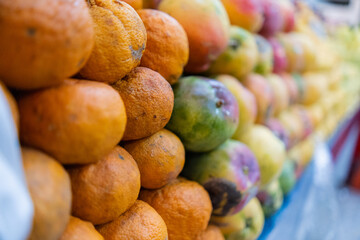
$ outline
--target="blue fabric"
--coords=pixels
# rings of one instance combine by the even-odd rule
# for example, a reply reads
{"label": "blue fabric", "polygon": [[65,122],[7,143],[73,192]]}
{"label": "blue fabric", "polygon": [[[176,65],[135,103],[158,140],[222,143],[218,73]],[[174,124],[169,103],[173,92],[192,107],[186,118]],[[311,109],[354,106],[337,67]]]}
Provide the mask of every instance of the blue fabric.
{"label": "blue fabric", "polygon": [[31,228],[33,213],[33,205],[28,191],[26,185],[22,164],[19,144],[15,127],[11,116],[11,112],[2,91],[0,91],[0,240],[21,240],[26,239]]}

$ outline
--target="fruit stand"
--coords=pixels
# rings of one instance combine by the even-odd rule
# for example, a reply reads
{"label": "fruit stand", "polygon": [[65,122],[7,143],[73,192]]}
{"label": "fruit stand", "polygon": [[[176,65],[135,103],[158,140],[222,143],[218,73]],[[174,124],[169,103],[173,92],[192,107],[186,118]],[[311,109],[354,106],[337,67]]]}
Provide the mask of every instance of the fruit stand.
{"label": "fruit stand", "polygon": [[[345,183],[360,189],[360,137],[358,124],[360,116],[360,31],[356,28],[328,23],[303,1],[278,0],[119,0],[0,0],[0,240],[73,240],[77,239],[98,240],[231,240],[270,239],[325,239],[333,232],[325,230],[336,224],[336,188]],[[322,221],[325,212],[329,215],[328,221]],[[311,213],[313,220],[304,219]]]}

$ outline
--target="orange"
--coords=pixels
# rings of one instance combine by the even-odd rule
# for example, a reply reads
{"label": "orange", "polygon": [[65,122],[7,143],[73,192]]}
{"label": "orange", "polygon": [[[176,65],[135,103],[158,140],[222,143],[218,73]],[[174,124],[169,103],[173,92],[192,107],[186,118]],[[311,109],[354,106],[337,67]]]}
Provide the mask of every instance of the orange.
{"label": "orange", "polygon": [[100,235],[96,230],[94,226],[89,222],[84,221],[78,218],[71,216],[70,215],[70,219],[66,228],[59,240],[84,240],[82,239],[91,240],[104,240],[103,236]]}
{"label": "orange", "polygon": [[145,26],[147,33],[147,43],[140,65],[151,69],[159,73],[171,84],[176,83],[181,75],[189,57],[189,48],[188,39],[185,31],[181,25],[171,16],[161,11],[149,9],[137,11]]}
{"label": "orange", "polygon": [[98,227],[99,232],[103,235],[106,240],[167,240],[168,236],[166,224],[159,214],[148,204],[138,199],[130,209],[110,223],[105,224]]}
{"label": "orange", "polygon": [[78,72],[83,66],[89,57],[94,43],[94,30],[92,24],[92,20],[84,0],[38,0],[34,1],[22,0],[0,0],[0,7],[0,77],[7,86],[20,89],[34,89],[52,86],[59,84],[67,77],[71,76]]}
{"label": "orange", "polygon": [[1,90],[4,94],[7,100],[12,116],[15,126],[17,129],[18,131],[19,127],[19,112],[17,104],[13,96],[12,95],[3,83],[0,80],[0,92]]}
{"label": "orange", "polygon": [[124,147],[133,157],[138,164],[141,176],[141,183],[142,187],[150,189],[156,189],[162,187],[177,177],[184,167],[185,159],[185,150],[183,144],[177,136],[168,130],[163,129],[149,137],[134,141],[124,143]]}
{"label": "orange", "polygon": [[225,239],[219,227],[218,227],[214,225],[209,225],[205,231],[205,233],[204,231],[199,239],[200,240],[225,240]]}
{"label": "orange", "polygon": [[84,67],[80,71],[80,75],[86,79],[100,81],[109,83],[113,83],[122,78],[134,68],[139,65],[144,50],[146,45],[146,30],[140,18],[136,12],[131,6],[124,2],[119,0],[87,0],[94,23],[95,35],[95,42],[94,47],[89,59]]}
{"label": "orange", "polygon": [[143,0],[143,8],[148,8],[157,9],[158,5],[160,4],[161,0]]}
{"label": "orange", "polygon": [[127,123],[124,135],[122,140],[133,140],[147,137],[164,128],[170,119],[172,113],[174,102],[174,95],[170,84],[158,73],[150,69],[142,67],[137,67],[123,79],[115,83],[113,86],[120,94],[124,101],[127,117]]}
{"label": "orange", "polygon": [[206,228],[212,211],[212,207],[210,197],[204,188],[196,182],[190,181],[183,178],[179,178],[172,181],[167,185],[162,188],[155,190],[147,190],[143,189],[140,193],[140,199],[146,202],[156,210],[164,220],[168,229],[169,239],[174,240],[193,240],[199,237]]}
{"label": "orange", "polygon": [[71,180],[73,197],[72,202],[72,211],[73,215],[80,218],[91,222],[96,225],[106,223],[112,221],[132,206],[135,202],[138,196],[140,189],[140,173],[136,163],[130,154],[117,145],[111,152],[96,163],[80,166],[75,166],[68,169]]}
{"label": "orange", "polygon": [[41,152],[34,149],[23,147],[22,152],[23,164],[27,183],[34,206],[34,217],[32,230],[28,239],[31,240],[49,240],[58,239],[64,231],[69,220],[71,207],[71,189],[69,177],[66,171],[59,163],[49,156]]}
{"label": "orange", "polygon": [[41,149],[53,156],[59,161],[64,164],[70,164],[79,163],[84,164],[98,161],[104,155],[110,152],[113,148],[120,140],[124,132],[126,123],[126,114],[123,102],[118,93],[112,88],[106,84],[97,82],[76,80],[66,80],[63,84],[59,86],[31,92],[22,96],[19,101],[20,123],[20,137],[22,142],[28,145]]}
{"label": "orange", "polygon": [[122,0],[127,3],[131,6],[136,10],[138,10],[142,8],[143,7],[143,3],[142,0]]}

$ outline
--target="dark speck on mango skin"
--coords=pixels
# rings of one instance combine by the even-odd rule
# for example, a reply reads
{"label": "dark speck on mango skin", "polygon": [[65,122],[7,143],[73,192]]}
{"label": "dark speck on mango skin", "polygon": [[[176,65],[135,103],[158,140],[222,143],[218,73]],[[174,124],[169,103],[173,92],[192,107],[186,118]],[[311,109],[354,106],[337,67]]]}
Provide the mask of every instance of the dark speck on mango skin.
{"label": "dark speck on mango skin", "polygon": [[118,157],[122,160],[124,160],[124,157],[120,154],[118,154]]}

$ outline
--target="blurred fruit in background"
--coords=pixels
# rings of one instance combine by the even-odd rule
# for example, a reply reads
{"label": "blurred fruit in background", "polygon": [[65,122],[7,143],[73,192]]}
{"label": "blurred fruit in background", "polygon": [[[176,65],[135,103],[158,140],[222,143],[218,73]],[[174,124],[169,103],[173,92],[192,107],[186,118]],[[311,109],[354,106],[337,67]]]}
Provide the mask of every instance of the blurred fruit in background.
{"label": "blurred fruit in background", "polygon": [[305,91],[304,92],[304,97],[301,102],[305,105],[310,105],[314,103],[318,100],[325,94],[326,94],[328,86],[327,80],[328,80],[326,75],[319,73],[311,72],[307,72],[303,74],[303,79]]}
{"label": "blurred fruit in background", "polygon": [[293,160],[287,159],[284,163],[284,165],[281,174],[279,178],[279,183],[282,191],[284,195],[287,195],[294,187],[296,183],[296,164]]}
{"label": "blurred fruit in background", "polygon": [[284,32],[291,32],[294,30],[295,26],[296,19],[295,12],[295,8],[293,3],[289,0],[280,0],[278,1],[282,10],[282,14],[284,14],[284,22],[282,30]]}
{"label": "blurred fruit in background", "polygon": [[296,81],[291,74],[286,73],[282,73],[279,75],[285,86],[286,88],[288,93],[289,99],[289,103],[290,105],[294,104],[299,101],[299,90]]}
{"label": "blurred fruit in background", "polygon": [[265,217],[269,217],[276,213],[281,207],[283,203],[283,193],[279,183],[278,179],[277,179],[272,182],[263,190],[258,193],[257,196],[261,204]]}
{"label": "blurred fruit in background", "polygon": [[279,75],[274,74],[270,74],[265,77],[270,85],[272,92],[273,92],[274,100],[273,109],[275,117],[276,116],[286,109],[289,106],[290,102],[290,98],[288,94],[288,91],[285,84],[284,83],[281,79]]}
{"label": "blurred fruit in background", "polygon": [[278,74],[282,73],[286,70],[288,65],[288,61],[286,53],[283,45],[274,37],[270,37],[268,38],[267,38],[272,48],[273,52],[273,72]]}
{"label": "blurred fruit in background", "polygon": [[258,51],[258,58],[257,63],[254,69],[254,72],[261,74],[266,75],[272,72],[273,70],[273,58],[274,58],[272,46],[270,44],[265,38],[261,36],[256,34],[255,37],[256,42]]}
{"label": "blurred fruit in background", "polygon": [[262,26],[264,20],[263,13],[263,7],[261,1],[263,0],[221,0],[228,13],[230,20],[231,24],[241,27],[251,32],[258,32]]}
{"label": "blurred fruit in background", "polygon": [[248,201],[256,195],[260,181],[260,173],[258,163],[253,153],[247,146],[240,142],[235,140],[228,140],[214,150],[209,152],[197,154],[187,154],[186,163],[182,175],[191,180],[196,181],[203,185],[205,189],[209,192],[213,207],[213,215],[220,216],[232,215],[238,212],[246,205]]}
{"label": "blurred fruit in background", "polygon": [[264,225],[264,214],[262,208],[258,199],[254,197],[249,202],[240,212],[234,215],[226,216],[225,217],[213,216],[211,218],[211,222],[215,225],[219,226],[222,232],[228,240],[250,240],[257,239],[263,229]]}
{"label": "blurred fruit in background", "polygon": [[288,72],[300,72],[304,70],[305,68],[305,57],[304,48],[301,43],[297,38],[297,37],[294,33],[284,34],[283,33],[278,35],[278,39],[283,46],[285,50],[286,56],[288,62],[286,70]]}
{"label": "blurred fruit in background", "polygon": [[164,12],[175,18],[182,26],[187,34],[189,42],[190,53],[188,63],[185,68],[185,71],[191,73],[198,73],[206,71],[209,67],[212,61],[216,60],[219,55],[225,50],[229,40],[229,32],[230,22],[226,11],[220,0],[199,0],[201,1],[184,0],[180,1],[176,0],[162,0],[158,7],[159,10]]}
{"label": "blurred fruit in background", "polygon": [[285,17],[283,13],[283,9],[280,4],[279,1],[273,0],[262,0],[262,3],[264,15],[264,22],[259,32],[262,35],[267,37],[274,36],[274,35],[282,30],[284,25],[285,19]]}
{"label": "blurred fruit in background", "polygon": [[260,174],[261,188],[265,187],[268,184],[279,176],[281,172],[283,164],[285,160],[286,155],[285,146],[282,141],[275,136],[269,129],[264,126],[259,125],[255,125],[250,128],[241,136],[240,141],[246,144],[254,154],[258,162],[260,169]]}
{"label": "blurred fruit in background", "polygon": [[243,81],[244,86],[254,95],[256,100],[257,106],[257,112],[256,123],[262,123],[266,122],[266,120],[273,116],[274,106],[274,94],[272,90],[271,86],[267,80],[262,76],[257,74],[249,74]]}
{"label": "blurred fruit in background", "polygon": [[34,206],[34,217],[31,232],[28,239],[32,240],[43,239],[59,239],[65,229],[70,217],[71,205],[71,198],[72,198],[70,181],[69,176],[63,167],[53,158],[37,150],[31,148],[21,147],[23,164],[26,180]]}
{"label": "blurred fruit in background", "polygon": [[220,82],[213,79],[195,76],[189,76],[180,79],[178,83],[173,87],[175,97],[174,110],[171,118],[166,127],[177,135],[182,141],[187,150],[197,152],[204,152],[212,150],[221,144],[233,135],[237,127],[239,120],[239,108],[236,99],[226,87]]}
{"label": "blurred fruit in background", "polygon": [[266,121],[265,126],[269,128],[273,133],[273,134],[281,140],[284,144],[286,149],[290,148],[289,147],[289,139],[288,132],[282,124],[281,122],[274,118],[272,118]]}
{"label": "blurred fruit in background", "polygon": [[239,122],[236,130],[232,137],[234,139],[239,139],[241,134],[247,129],[254,124],[257,113],[257,107],[256,100],[253,94],[247,89],[243,86],[239,80],[229,75],[219,75],[215,78],[224,84],[227,88],[234,96],[237,101],[239,108]]}
{"label": "blurred fruit in background", "polygon": [[255,39],[251,33],[239,27],[235,26],[230,26],[230,39],[228,45],[226,49],[211,65],[208,72],[211,74],[228,74],[232,75],[237,78],[240,79],[250,73],[254,68],[257,63],[258,59],[258,51]]}

